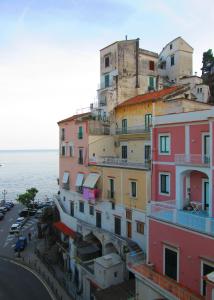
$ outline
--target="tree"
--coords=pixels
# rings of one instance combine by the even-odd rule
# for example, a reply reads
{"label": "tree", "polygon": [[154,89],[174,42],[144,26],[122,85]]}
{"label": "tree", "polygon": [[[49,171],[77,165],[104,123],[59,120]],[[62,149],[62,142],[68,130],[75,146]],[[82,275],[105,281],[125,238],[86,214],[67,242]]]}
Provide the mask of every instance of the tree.
{"label": "tree", "polygon": [[214,64],[214,58],[213,54],[212,49],[208,49],[207,51],[203,53],[203,58],[202,63],[203,65],[201,71],[202,69],[202,75],[205,75],[210,73],[212,65]]}
{"label": "tree", "polygon": [[20,203],[27,207],[29,207],[32,202],[34,205],[34,200],[36,195],[38,192],[39,191],[35,188],[31,188],[31,189],[26,190],[26,192],[22,194],[18,195],[17,199],[16,200]]}

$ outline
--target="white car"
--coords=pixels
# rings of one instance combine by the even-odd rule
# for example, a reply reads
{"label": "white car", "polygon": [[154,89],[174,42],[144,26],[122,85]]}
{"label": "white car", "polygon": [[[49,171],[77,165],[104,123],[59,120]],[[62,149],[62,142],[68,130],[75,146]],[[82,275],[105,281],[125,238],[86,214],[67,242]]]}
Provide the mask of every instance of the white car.
{"label": "white car", "polygon": [[17,217],[16,224],[20,224],[20,226],[24,225],[25,219],[24,217],[19,217],[18,219]]}
{"label": "white car", "polygon": [[10,229],[10,234],[16,233],[20,233],[19,232],[21,228],[20,224],[16,223],[14,225],[13,223]]}

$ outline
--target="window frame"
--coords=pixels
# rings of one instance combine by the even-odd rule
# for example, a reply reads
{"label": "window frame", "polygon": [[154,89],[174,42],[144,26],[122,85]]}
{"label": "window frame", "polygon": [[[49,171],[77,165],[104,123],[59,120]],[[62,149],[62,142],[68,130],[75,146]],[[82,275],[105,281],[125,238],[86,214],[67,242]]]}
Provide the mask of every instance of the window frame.
{"label": "window frame", "polygon": [[64,157],[66,156],[66,146],[65,145],[61,145],[61,156]]}
{"label": "window frame", "polygon": [[[89,215],[94,216],[94,205],[89,205]],[[93,208],[93,209],[92,210],[92,208]]]}
{"label": "window frame", "polygon": [[[78,164],[79,164],[83,165],[84,163],[84,148],[80,147],[78,150]],[[80,162],[80,158],[82,157],[82,162],[81,160]],[[80,154],[81,152],[82,154],[82,155],[81,157]]]}
{"label": "window frame", "polygon": [[81,124],[78,128],[78,139],[83,139],[83,127]]}
{"label": "window frame", "polygon": [[151,71],[155,71],[155,62],[153,60],[149,60],[149,70]]}
{"label": "window frame", "polygon": [[[170,192],[171,188],[170,190],[171,175],[169,172],[159,172],[159,195],[170,196]],[[163,193],[161,189],[162,187],[161,180],[161,176],[168,176],[169,180],[168,178],[169,181],[168,184],[169,182],[168,187],[169,188],[168,191],[169,189],[168,193],[164,192]]]}
{"label": "window frame", "polygon": [[106,88],[110,87],[110,74],[108,73],[104,75],[104,87]]}
{"label": "window frame", "polygon": [[[108,68],[110,65],[110,55],[105,55],[104,58],[104,64],[105,68]],[[106,61],[108,58],[108,65],[106,65]]]}
{"label": "window frame", "polygon": [[[139,234],[145,235],[145,223],[141,221],[136,220],[136,232]],[[143,226],[143,231],[141,227],[141,226]]]}
{"label": "window frame", "polygon": [[170,56],[170,65],[171,67],[175,65],[175,55],[174,54]]}
{"label": "window frame", "polygon": [[[137,181],[138,180],[130,180],[130,198],[137,199],[138,194]],[[136,193],[135,194],[137,195],[133,196],[132,183],[135,183],[135,191]]]}
{"label": "window frame", "polygon": [[[158,154],[161,155],[171,155],[171,135],[168,133],[162,133],[158,135]],[[169,141],[169,151],[167,152],[162,152],[161,149],[161,138],[162,138],[164,137],[168,137]]]}
{"label": "window frame", "polygon": [[[121,159],[127,160],[128,158],[128,145],[121,145]],[[127,157],[123,157],[123,155],[125,152],[122,150],[125,149],[126,146],[126,156]]]}

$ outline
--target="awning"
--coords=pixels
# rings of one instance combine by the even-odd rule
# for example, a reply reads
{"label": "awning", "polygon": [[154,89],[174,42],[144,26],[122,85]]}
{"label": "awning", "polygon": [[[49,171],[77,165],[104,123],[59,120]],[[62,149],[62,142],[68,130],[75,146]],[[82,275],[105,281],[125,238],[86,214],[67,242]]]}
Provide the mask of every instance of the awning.
{"label": "awning", "polygon": [[100,176],[99,174],[95,173],[90,173],[87,177],[85,181],[84,182],[83,187],[94,188],[94,187],[96,184]]}
{"label": "awning", "polygon": [[84,174],[80,173],[77,174],[76,182],[75,186],[79,187],[82,186],[84,178]]}
{"label": "awning", "polygon": [[67,184],[69,179],[69,173],[68,172],[64,172],[62,183]]}
{"label": "awning", "polygon": [[73,238],[73,240],[76,236],[76,232],[71,229],[62,222],[56,222],[52,225],[54,225],[54,227],[64,234]]}

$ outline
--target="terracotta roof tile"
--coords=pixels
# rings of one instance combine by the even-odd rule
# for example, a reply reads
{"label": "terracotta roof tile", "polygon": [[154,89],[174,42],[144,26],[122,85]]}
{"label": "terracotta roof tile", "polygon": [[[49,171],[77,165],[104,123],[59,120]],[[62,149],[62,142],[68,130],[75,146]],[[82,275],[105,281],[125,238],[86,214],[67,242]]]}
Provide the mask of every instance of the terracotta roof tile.
{"label": "terracotta roof tile", "polygon": [[62,120],[56,123],[58,123],[58,124],[74,120],[80,117],[82,117],[92,114],[90,112],[86,112],[88,113],[77,114],[70,117]]}
{"label": "terracotta roof tile", "polygon": [[171,87],[162,89],[162,90],[152,92],[148,92],[148,93],[136,96],[125,101],[117,106],[118,107],[130,105],[136,104],[148,101],[155,100],[156,98],[156,100],[168,95],[176,91],[177,90],[181,89],[182,86],[173,86]]}

